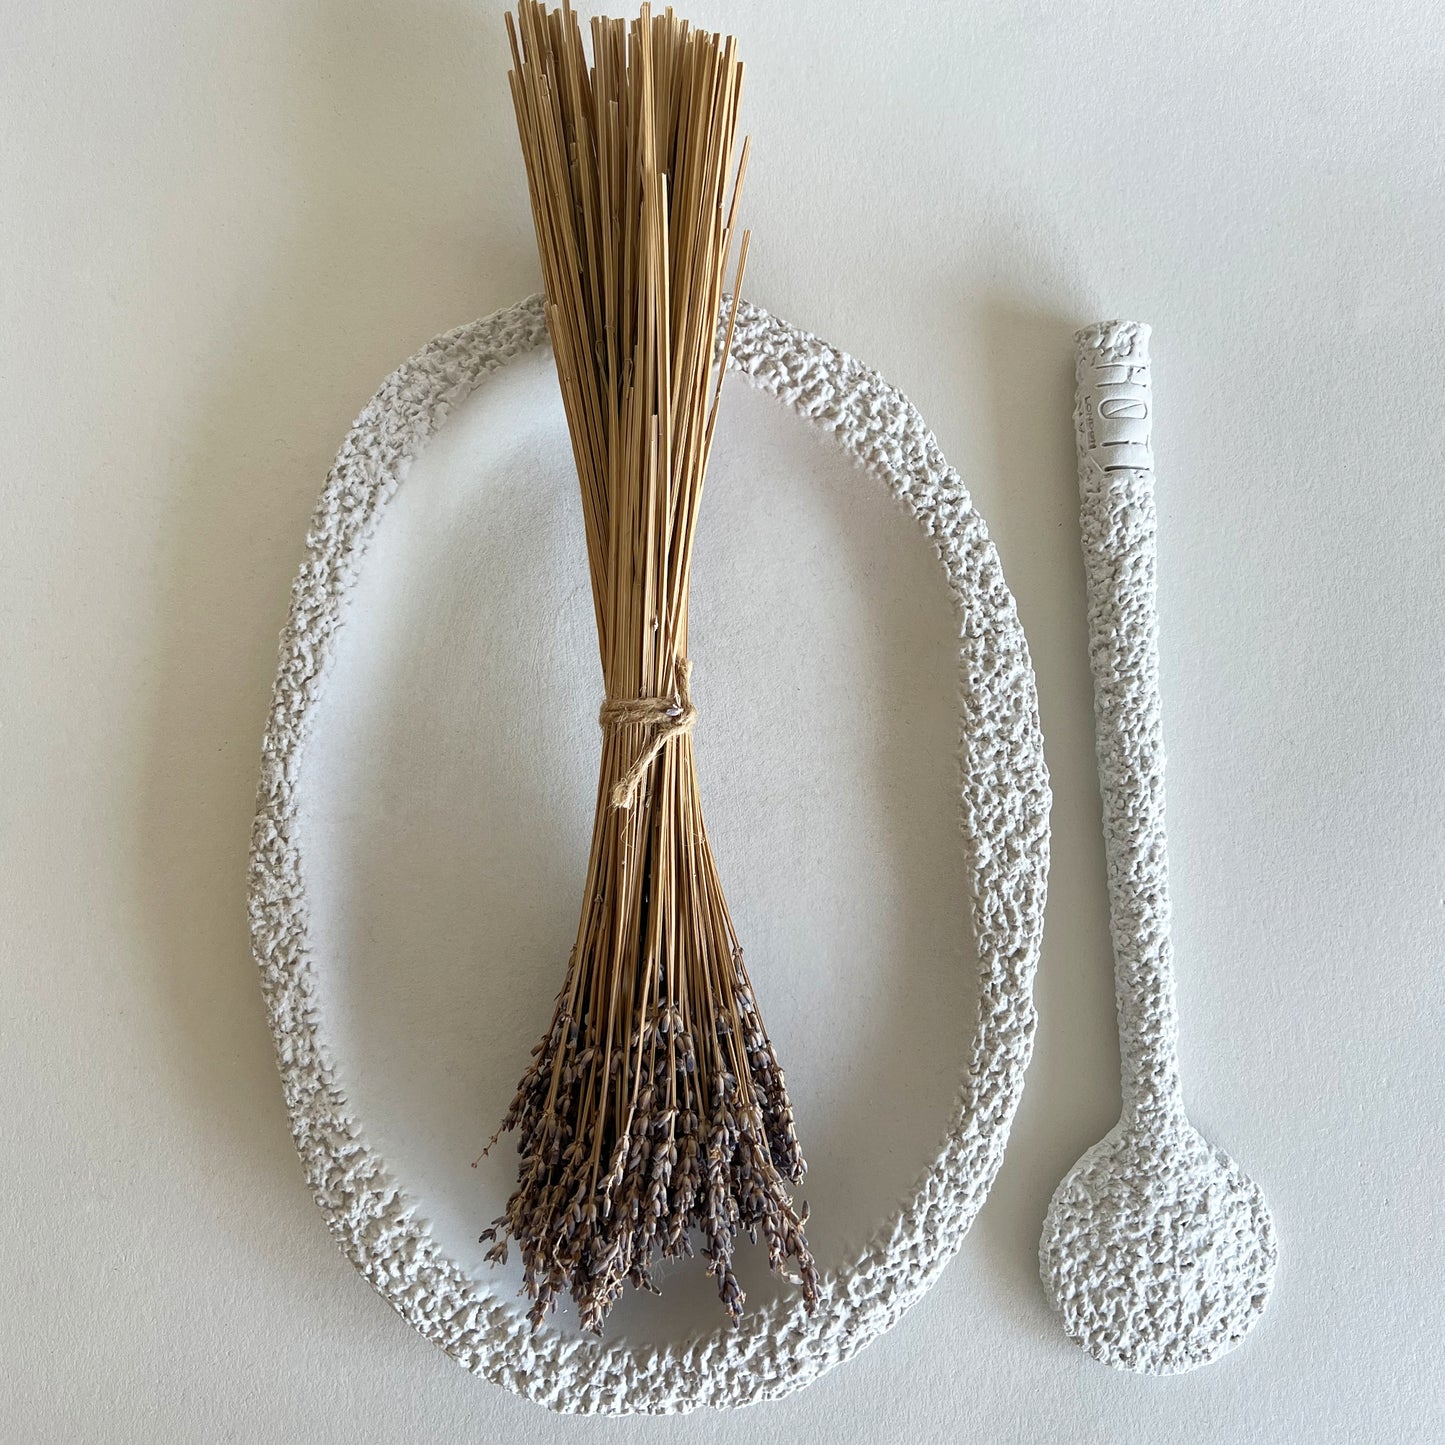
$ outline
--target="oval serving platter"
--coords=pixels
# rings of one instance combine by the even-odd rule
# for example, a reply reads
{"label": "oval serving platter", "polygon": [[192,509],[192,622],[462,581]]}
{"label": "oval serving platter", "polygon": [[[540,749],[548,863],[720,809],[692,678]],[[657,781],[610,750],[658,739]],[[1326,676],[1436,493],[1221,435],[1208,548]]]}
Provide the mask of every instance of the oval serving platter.
{"label": "oval serving platter", "polygon": [[823,1284],[814,1314],[742,1244],[748,1309],[740,1328],[728,1328],[700,1263],[682,1260],[662,1275],[662,1298],[628,1296],[597,1341],[564,1308],[534,1333],[512,1269],[487,1267],[477,1236],[506,1203],[517,1161],[506,1138],[473,1168],[550,1013],[576,922],[594,794],[600,685],[572,460],[537,298],[435,339],[389,378],[347,436],[321,496],[293,594],[266,735],[249,886],[251,924],[296,1143],[317,1201],[345,1255],[409,1323],[472,1371],[559,1411],[657,1413],[752,1403],[798,1389],[894,1325],[954,1256],[993,1181],[1021,1092],[1035,1027],[1032,1000],[1047,877],[1049,794],[1029,655],[995,551],[963,485],[908,400],[850,357],[744,304],[728,365],[752,386],[729,382],[708,481],[691,607],[698,760],[710,831],[768,1025],[787,1073],[810,1171],[802,1189]]}

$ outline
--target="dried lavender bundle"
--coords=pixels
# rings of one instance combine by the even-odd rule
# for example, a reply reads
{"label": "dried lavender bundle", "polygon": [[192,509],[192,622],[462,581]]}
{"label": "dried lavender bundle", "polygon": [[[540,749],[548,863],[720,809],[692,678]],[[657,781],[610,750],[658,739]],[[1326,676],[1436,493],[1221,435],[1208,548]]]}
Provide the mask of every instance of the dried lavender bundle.
{"label": "dried lavender bundle", "polygon": [[627,1283],[650,1289],[656,1260],[692,1254],[695,1234],[729,1315],[736,1323],[744,1302],[732,1265],[737,1235],[764,1239],[772,1267],[800,1284],[810,1308],[817,1292],[814,1265],[789,1190],[805,1173],[782,1072],[764,1027],[706,836],[694,763],[687,632],[690,570],[699,509],[749,236],[742,232],[732,310],[720,352],[716,332],[748,146],[745,141],[731,188],[742,71],[733,38],[696,31],[669,11],[633,20],[593,19],[590,66],[575,14],[524,0],[507,22],[514,60],[510,77],[544,275],[546,312],[580,485],[606,700],[597,809],[578,934],[554,1013],[500,1129],[518,1133],[519,1181],[504,1213],[483,1236],[495,1261],[519,1245],[534,1324],[569,1293],[585,1327],[598,1332]]}

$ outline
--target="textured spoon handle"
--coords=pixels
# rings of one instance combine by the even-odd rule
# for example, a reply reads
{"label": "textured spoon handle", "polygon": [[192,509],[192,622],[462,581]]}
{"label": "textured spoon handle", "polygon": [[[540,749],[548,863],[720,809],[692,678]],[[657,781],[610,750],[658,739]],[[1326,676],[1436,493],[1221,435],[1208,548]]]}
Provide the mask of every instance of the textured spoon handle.
{"label": "textured spoon handle", "polygon": [[1152,399],[1148,353],[1148,325],[1106,321],[1076,333],[1076,426],[1083,549],[1087,577],[1091,667],[1094,681],[1097,759],[1103,811],[1126,1119],[1155,1123],[1163,1114],[1182,1114],[1177,1057],[1177,1019],[1169,929],[1163,747],[1159,699],[1156,593],[1156,516],[1153,492]]}

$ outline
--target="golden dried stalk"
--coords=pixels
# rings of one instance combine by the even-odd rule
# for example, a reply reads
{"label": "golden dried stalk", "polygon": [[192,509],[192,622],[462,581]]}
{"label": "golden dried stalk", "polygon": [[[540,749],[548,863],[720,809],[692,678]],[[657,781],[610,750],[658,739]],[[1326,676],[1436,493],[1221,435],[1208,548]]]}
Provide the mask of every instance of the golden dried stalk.
{"label": "golden dried stalk", "polygon": [[744,1304],[731,1262],[738,1232],[765,1239],[772,1268],[786,1273],[791,1258],[810,1308],[817,1292],[814,1267],[788,1187],[805,1172],[781,1069],[763,1026],[705,832],[694,762],[687,645],[689,579],[698,514],[749,236],[742,233],[733,303],[721,349],[716,334],[748,147],[745,141],[731,187],[742,73],[734,38],[696,31],[671,13],[591,21],[592,65],[574,12],[524,0],[506,21],[513,52],[511,83],[544,276],[546,313],[578,473],[605,691],[602,762],[581,923],[554,1014],[499,1131],[517,1130],[521,1172],[505,1212],[483,1236],[501,1260],[511,1239],[520,1247],[534,1324],[567,1292],[586,1327],[598,1331],[627,1282],[650,1289],[656,1259],[691,1254],[694,1231],[732,1320]]}

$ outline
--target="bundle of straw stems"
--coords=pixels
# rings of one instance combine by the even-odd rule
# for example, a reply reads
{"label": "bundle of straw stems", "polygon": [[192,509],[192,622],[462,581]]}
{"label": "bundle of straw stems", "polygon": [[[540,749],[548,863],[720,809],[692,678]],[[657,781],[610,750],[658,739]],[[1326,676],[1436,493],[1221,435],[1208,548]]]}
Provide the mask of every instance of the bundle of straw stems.
{"label": "bundle of straw stems", "polygon": [[600,782],[580,925],[554,1013],[499,1131],[517,1130],[521,1172],[505,1212],[483,1236],[494,1260],[505,1259],[509,1238],[520,1248],[534,1325],[570,1293],[584,1327],[598,1332],[627,1283],[652,1290],[657,1259],[693,1254],[695,1240],[734,1323],[745,1301],[732,1266],[738,1234],[764,1239],[772,1267],[800,1285],[811,1309],[816,1273],[789,1189],[805,1172],[782,1072],[760,1015],[706,834],[694,761],[688,647],[689,582],[699,511],[749,235],[741,235],[733,297],[720,347],[723,289],[748,151],[745,141],[731,188],[742,73],[734,38],[697,31],[671,13],[591,21],[591,66],[575,14],[524,0],[507,22],[513,61],[510,77],[544,276],[547,320],[578,473],[605,694]]}

